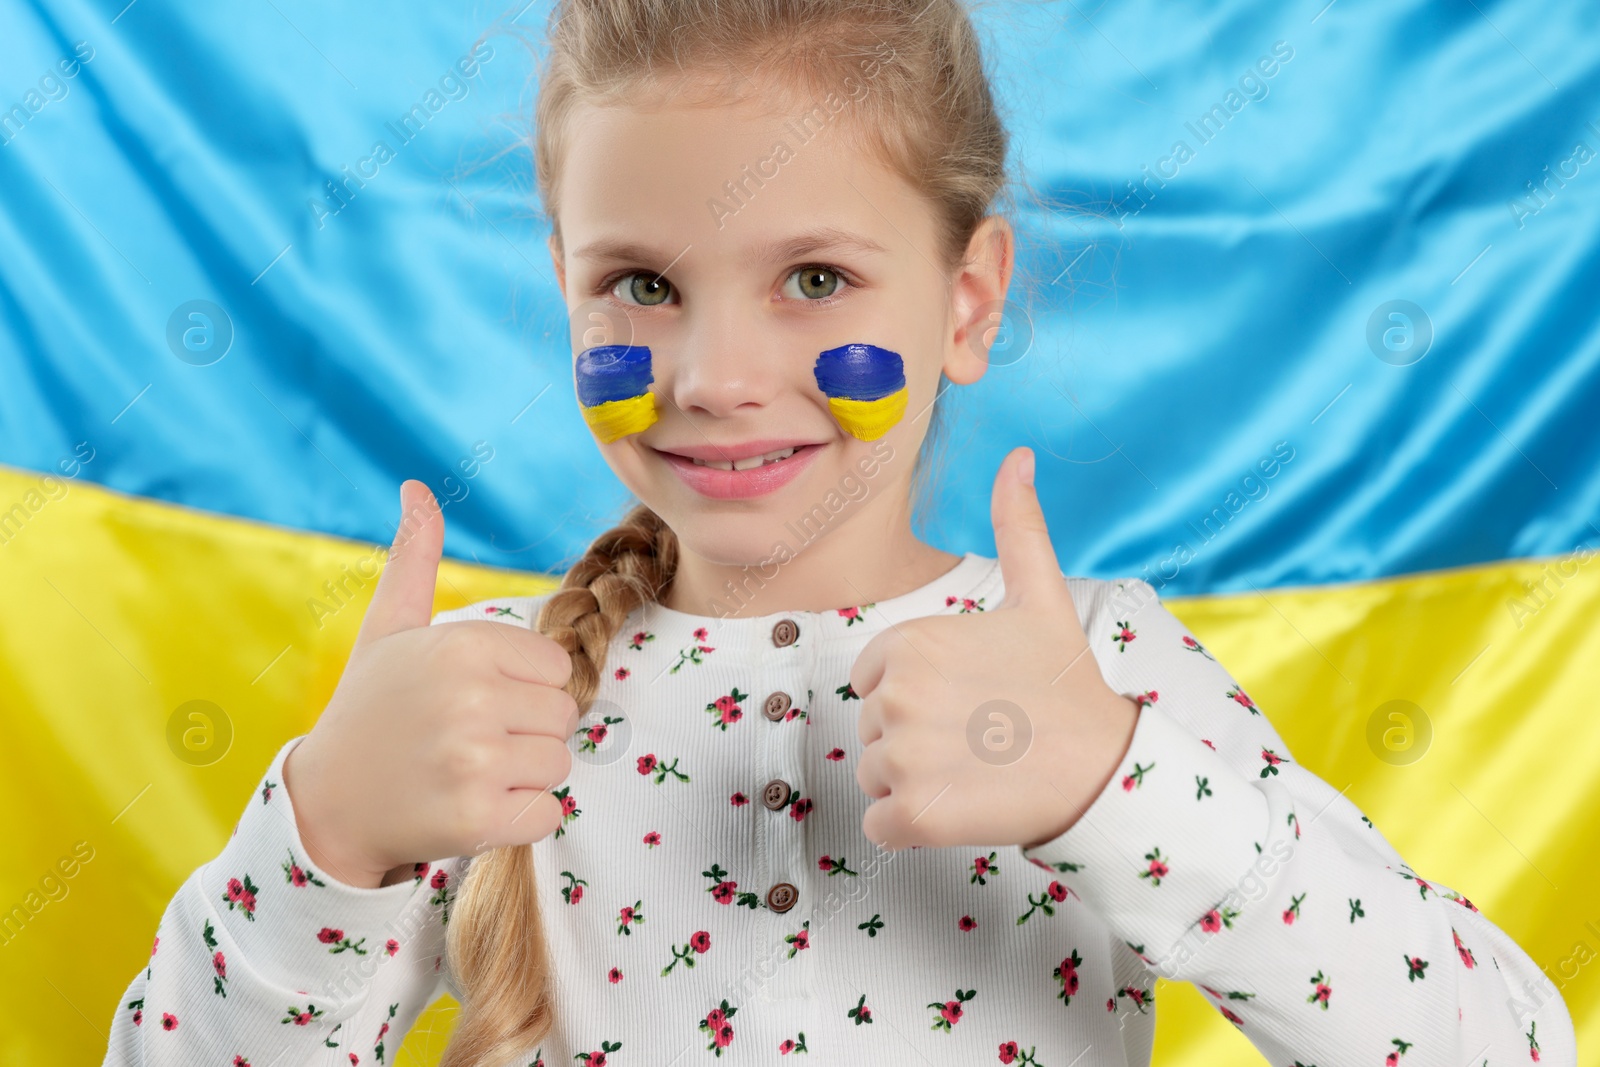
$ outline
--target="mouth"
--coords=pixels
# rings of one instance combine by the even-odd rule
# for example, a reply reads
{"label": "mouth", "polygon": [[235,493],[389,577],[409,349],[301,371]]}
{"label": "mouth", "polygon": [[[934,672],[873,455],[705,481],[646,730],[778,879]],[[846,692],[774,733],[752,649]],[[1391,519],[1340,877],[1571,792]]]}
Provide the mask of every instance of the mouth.
{"label": "mouth", "polygon": [[787,484],[800,474],[826,445],[802,442],[744,456],[737,453],[746,450],[740,446],[724,449],[697,447],[692,451],[709,452],[713,455],[687,455],[660,449],[655,450],[687,486],[708,497],[719,499],[733,499],[753,497],[773,492]]}

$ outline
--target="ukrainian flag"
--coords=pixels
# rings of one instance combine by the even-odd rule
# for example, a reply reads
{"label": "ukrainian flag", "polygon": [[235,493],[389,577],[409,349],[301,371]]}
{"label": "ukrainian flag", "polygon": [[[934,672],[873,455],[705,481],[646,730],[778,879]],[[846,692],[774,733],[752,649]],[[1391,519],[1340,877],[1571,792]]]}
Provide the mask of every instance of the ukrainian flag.
{"label": "ukrainian flag", "polygon": [[636,345],[606,345],[588,348],[579,353],[574,368],[577,398],[586,422],[602,443],[609,443],[625,435],[639,432],[647,428],[658,419],[654,395],[647,389],[653,378],[650,348]]}
{"label": "ukrainian flag", "polygon": [[[1020,443],[1034,446],[1042,499],[1068,573],[1148,579],[1273,721],[1300,762],[1350,796],[1417,870],[1465,893],[1545,968],[1588,1046],[1600,1047],[1600,893],[1591,870],[1600,821],[1600,561],[1600,339],[1591,296],[1600,289],[1600,49],[1600,13],[1591,5],[1400,6],[1240,1],[1201,13],[1135,0],[1084,16],[1070,4],[994,6],[978,17],[1034,199],[1021,202],[1012,299],[981,381],[942,392],[931,466],[941,493],[922,532],[942,548],[994,553],[986,502],[999,459]],[[575,400],[568,321],[514,143],[496,118],[526,106],[527,54],[471,5],[86,5],[58,0],[0,14],[0,710],[6,729],[0,797],[9,850],[0,878],[0,1063],[99,1063],[119,994],[145,961],[165,902],[224,843],[257,775],[288,736],[308,730],[336,684],[394,529],[402,479],[426,479],[443,506],[448,537],[435,608],[542,590],[628,504]],[[1259,1059],[1196,990],[1162,982],[1155,1062],[1186,1066]],[[443,1001],[406,1040],[399,1064],[434,1063],[455,1011]],[[902,258],[927,269],[934,258],[907,233]]]}
{"label": "ukrainian flag", "polygon": [[846,432],[861,440],[875,440],[904,418],[908,396],[902,358],[898,353],[867,343],[852,343],[821,352],[814,366],[814,376],[819,387],[828,398],[829,408]]}

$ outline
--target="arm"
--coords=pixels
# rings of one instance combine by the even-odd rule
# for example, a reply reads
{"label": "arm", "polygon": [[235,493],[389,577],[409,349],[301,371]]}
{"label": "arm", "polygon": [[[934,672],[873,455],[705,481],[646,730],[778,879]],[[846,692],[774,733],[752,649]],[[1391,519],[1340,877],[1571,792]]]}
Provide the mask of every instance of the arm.
{"label": "arm", "polygon": [[414,875],[377,889],[354,888],[309,864],[282,774],[284,760],[302,737],[284,744],[255,788],[223,852],[191,874],[165,909],[147,966],[133,978],[116,1009],[105,1062],[108,1067],[198,1064],[273,1067],[328,1063],[354,1053],[361,1063],[391,1063],[402,1035],[442,989],[444,976],[444,923],[466,861],[457,858],[419,867]]}
{"label": "arm", "polygon": [[1160,976],[1192,983],[1274,1064],[1438,1064],[1450,1067],[1512,1063],[1577,1064],[1573,1024],[1559,995],[1525,952],[1460,893],[1417,875],[1349,799],[1297,763],[1271,724],[1229,674],[1161,603],[1148,583],[1136,579],[1106,584],[1084,607],[1090,644],[1111,688],[1134,697],[1142,709],[1130,745],[1104,789],[1066,833],[1023,851],[1032,862],[1052,871]]}

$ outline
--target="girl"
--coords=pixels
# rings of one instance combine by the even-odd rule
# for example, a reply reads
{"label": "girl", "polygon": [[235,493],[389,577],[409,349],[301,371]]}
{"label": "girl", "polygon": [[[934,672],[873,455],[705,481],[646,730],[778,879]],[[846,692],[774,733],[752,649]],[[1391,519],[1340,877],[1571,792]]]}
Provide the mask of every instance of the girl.
{"label": "girl", "polygon": [[642,502],[593,544],[553,594],[492,600],[429,618],[444,523],[424,486],[404,484],[400,530],[340,686],[311,733],[283,745],[224,850],[180,888],[115,1018],[108,1064],[390,1064],[404,1033],[440,991],[463,1002],[445,1064],[767,1064],[793,1053],[826,1063],[1104,1065],[1150,1062],[1156,976],[1192,982],[1273,1064],[1576,1062],[1572,1022],[1533,962],[1462,894],[1419,877],[1343,794],[1300,766],[1250,697],[1141,582],[1063,577],[1033,489],[1033,453],[1014,449],[997,472],[991,505],[998,557],[941,552],[912,535],[911,502],[921,448],[943,387],[977,381],[987,365],[987,319],[1011,281],[1013,236],[998,213],[1006,147],[967,14],[955,0],[567,0],[552,15],[535,157],[558,281],[574,320],[576,394],[606,462]]}

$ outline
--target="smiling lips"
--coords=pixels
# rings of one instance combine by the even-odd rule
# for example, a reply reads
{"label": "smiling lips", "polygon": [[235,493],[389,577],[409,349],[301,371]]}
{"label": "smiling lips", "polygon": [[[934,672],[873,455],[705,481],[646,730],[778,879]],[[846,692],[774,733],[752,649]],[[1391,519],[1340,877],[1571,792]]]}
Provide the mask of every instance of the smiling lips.
{"label": "smiling lips", "polygon": [[812,443],[763,440],[723,446],[703,445],[656,451],[688,486],[705,496],[716,499],[738,499],[760,496],[777,490],[797,477],[825,445]]}

